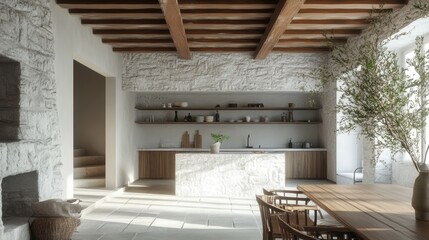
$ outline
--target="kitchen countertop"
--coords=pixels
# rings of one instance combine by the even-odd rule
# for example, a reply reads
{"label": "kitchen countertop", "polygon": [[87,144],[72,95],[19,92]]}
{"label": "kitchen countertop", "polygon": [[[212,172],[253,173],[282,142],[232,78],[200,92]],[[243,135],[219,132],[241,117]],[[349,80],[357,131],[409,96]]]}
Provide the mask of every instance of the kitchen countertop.
{"label": "kitchen countertop", "polygon": [[[301,151],[306,151],[304,152],[313,151],[327,151],[327,149],[325,148],[221,148],[220,151],[223,152],[280,152]],[[210,149],[200,148],[202,149],[194,148],[140,148],[142,149],[138,149],[138,151],[167,151],[186,152],[210,152]]]}

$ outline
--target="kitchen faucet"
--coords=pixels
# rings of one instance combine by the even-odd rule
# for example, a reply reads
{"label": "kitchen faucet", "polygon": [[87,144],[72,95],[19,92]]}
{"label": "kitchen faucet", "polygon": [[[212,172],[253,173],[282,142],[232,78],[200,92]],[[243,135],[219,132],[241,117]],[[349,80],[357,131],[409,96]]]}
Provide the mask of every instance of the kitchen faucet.
{"label": "kitchen faucet", "polygon": [[253,146],[250,146],[250,134],[248,134],[247,140],[247,144],[246,148],[253,148]]}

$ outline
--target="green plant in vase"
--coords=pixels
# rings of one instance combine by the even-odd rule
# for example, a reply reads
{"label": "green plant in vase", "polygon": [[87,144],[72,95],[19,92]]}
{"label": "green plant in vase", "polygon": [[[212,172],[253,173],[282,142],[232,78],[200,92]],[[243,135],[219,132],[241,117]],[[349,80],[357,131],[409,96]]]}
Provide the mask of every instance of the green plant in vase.
{"label": "green plant in vase", "polygon": [[220,151],[220,146],[222,142],[229,139],[230,137],[226,135],[224,135],[220,133],[211,133],[211,136],[215,143],[211,145],[211,153],[219,153]]}
{"label": "green plant in vase", "polygon": [[399,152],[404,152],[409,155],[419,175],[415,181],[412,204],[416,211],[416,219],[429,221],[429,173],[426,163],[427,154],[429,150],[429,146],[424,146],[424,130],[426,126],[426,120],[429,115],[429,52],[423,52],[423,38],[416,38],[416,49],[413,57],[407,60],[408,70],[399,63],[397,54],[387,49],[385,45],[387,41],[378,36],[376,30],[375,35],[365,38],[359,47],[353,51],[343,46],[336,46],[332,54],[330,64],[318,70],[318,75],[321,82],[337,81],[337,90],[340,94],[336,109],[339,114],[339,131],[344,132],[358,131],[373,143],[375,150],[373,162],[375,163],[380,152],[384,149],[389,149],[393,155]]}

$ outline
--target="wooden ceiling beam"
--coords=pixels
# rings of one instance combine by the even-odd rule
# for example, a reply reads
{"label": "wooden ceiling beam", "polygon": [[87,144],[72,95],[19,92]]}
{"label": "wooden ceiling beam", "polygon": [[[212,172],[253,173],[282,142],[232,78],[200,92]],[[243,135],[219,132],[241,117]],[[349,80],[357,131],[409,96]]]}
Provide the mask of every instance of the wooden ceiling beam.
{"label": "wooden ceiling beam", "polygon": [[294,17],[299,11],[304,4],[306,0],[296,0],[294,1],[280,0],[276,7],[276,9],[270,20],[270,22],[266,29],[264,34],[258,46],[254,55],[255,59],[264,59],[274,47]]}
{"label": "wooden ceiling beam", "polygon": [[163,12],[165,20],[169,28],[170,33],[180,58],[185,59],[191,59],[191,53],[188,44],[184,26],[178,3],[177,0],[159,0],[159,3]]}

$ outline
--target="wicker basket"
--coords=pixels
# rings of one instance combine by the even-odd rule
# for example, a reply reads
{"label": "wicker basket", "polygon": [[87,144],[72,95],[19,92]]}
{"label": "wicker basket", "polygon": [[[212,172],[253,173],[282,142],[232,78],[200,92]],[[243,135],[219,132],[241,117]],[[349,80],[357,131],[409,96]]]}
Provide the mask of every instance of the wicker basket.
{"label": "wicker basket", "polygon": [[77,227],[80,225],[80,220],[76,218],[70,217],[39,217],[34,219],[34,220],[31,224],[31,231],[34,239],[39,240],[66,240],[71,239],[72,236]]}

